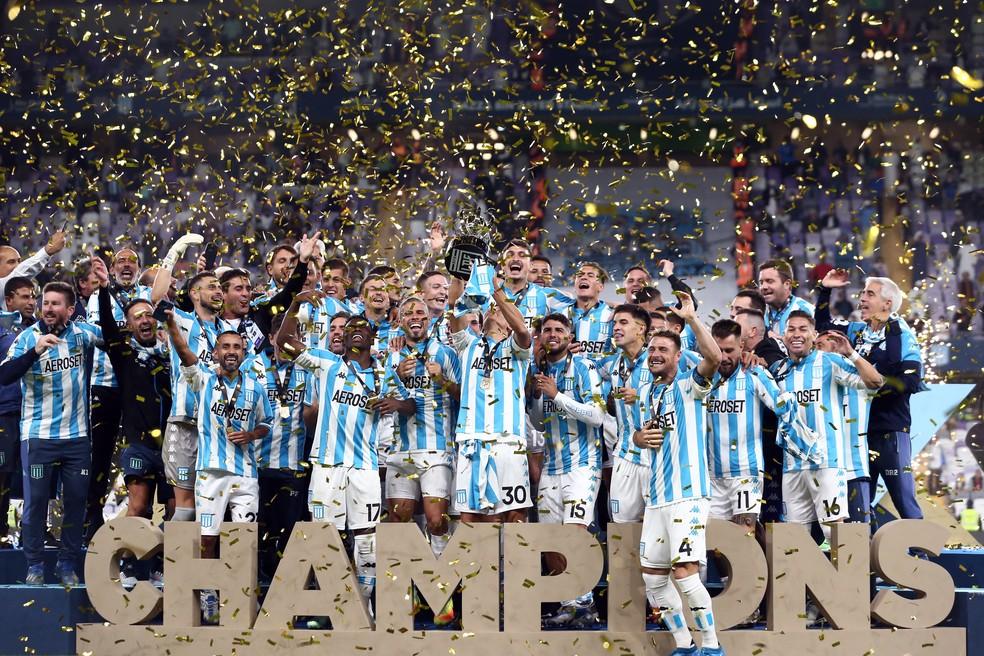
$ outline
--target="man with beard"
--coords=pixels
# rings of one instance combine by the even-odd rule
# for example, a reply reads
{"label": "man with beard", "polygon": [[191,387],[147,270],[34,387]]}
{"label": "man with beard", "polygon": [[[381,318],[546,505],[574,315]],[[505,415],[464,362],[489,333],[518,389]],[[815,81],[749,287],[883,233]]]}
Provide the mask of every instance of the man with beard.
{"label": "man with beard", "polygon": [[[197,443],[196,478],[194,491],[195,509],[200,524],[202,558],[215,558],[218,554],[220,526],[228,509],[233,522],[256,522],[259,494],[254,443],[268,434],[273,421],[273,412],[263,385],[251,374],[240,372],[245,356],[245,342],[237,331],[222,331],[216,338],[211,360],[218,365],[215,371],[200,366],[198,355],[191,349],[172,311],[168,316],[168,328],[173,349],[179,354],[181,378],[197,396]],[[215,590],[201,590],[200,599],[203,621],[210,624],[218,622],[219,601]]]}
{"label": "man with beard", "polygon": [[[594,519],[594,508],[601,480],[601,427],[605,416],[601,379],[593,361],[584,357],[576,357],[569,351],[572,340],[571,323],[565,315],[549,314],[542,321],[539,338],[544,350],[544,358],[534,364],[534,376],[528,380],[527,401],[532,424],[545,435],[544,466],[539,483],[539,493],[536,502],[539,523],[578,524],[586,529]],[[598,618],[592,593],[588,592],[576,599],[564,601],[556,614],[545,619],[545,625],[553,627],[581,628],[595,624]],[[561,554],[550,552],[545,555],[547,567],[554,574],[564,571],[567,563]]]}
{"label": "man with beard", "polygon": [[[170,519],[174,509],[173,490],[166,480],[161,450],[164,431],[171,404],[171,383],[167,344],[158,337],[156,320],[153,316],[153,307],[148,300],[136,298],[129,301],[123,309],[127,328],[122,331],[114,318],[112,284],[105,264],[99,257],[92,260],[92,270],[98,282],[98,314],[108,356],[119,385],[122,419],[123,446],[120,461],[128,496],[127,516],[152,518],[155,490],[158,502],[165,505],[165,519]],[[120,578],[125,588],[131,589],[136,585],[135,558],[126,558]],[[162,561],[152,570],[152,580],[162,581]]]}
{"label": "man with beard", "polygon": [[815,308],[809,302],[794,295],[793,290],[796,285],[791,266],[786,261],[774,259],[765,262],[759,266],[758,288],[768,307],[765,315],[766,327],[769,334],[778,339],[784,339],[786,322],[793,311],[800,311],[812,316]]}
{"label": "man with beard", "polygon": [[746,289],[738,292],[729,306],[730,318],[742,325],[742,339],[744,343],[743,349],[752,352],[770,367],[776,362],[783,359],[787,356],[783,342],[779,339],[768,334],[765,322],[765,317],[767,305],[763,297],[758,291],[751,289]]}
{"label": "man with beard", "polygon": [[[637,428],[633,433],[633,444],[649,452],[650,473],[640,548],[640,559],[647,598],[652,608],[659,611],[662,620],[676,642],[673,656],[695,655],[724,656],[717,639],[710,596],[699,577],[699,563],[706,555],[705,529],[711,493],[707,467],[706,418],[703,402],[712,387],[711,380],[721,361],[720,350],[707,328],[697,318],[690,295],[679,293],[680,308],[674,309],[694,332],[702,359],[691,371],[678,376],[681,344],[679,334],[672,331],[658,331],[650,341],[647,361],[652,380],[639,388]],[[695,646],[683,616],[683,603],[677,588],[683,593],[702,637],[702,647]],[[672,571],[674,582],[668,577]]]}
{"label": "man with beard", "polygon": [[[197,399],[194,391],[180,371],[181,364],[177,350],[171,347],[172,406],[165,433],[163,448],[166,475],[175,492],[175,509],[173,521],[192,521],[195,516],[195,464],[197,457],[198,432],[197,423]],[[197,355],[200,365],[204,368],[210,366],[218,335],[233,328],[218,316],[224,307],[225,297],[219,281],[212,271],[203,271],[192,277],[187,287],[193,309],[190,313],[175,307],[173,311],[173,320],[189,348]],[[170,284],[170,270],[165,267],[159,273],[154,285],[154,298],[163,297]]]}
{"label": "man with beard", "polygon": [[693,368],[700,361],[701,357],[699,353],[688,348],[683,333],[686,326],[683,320],[670,307],[666,306],[658,309],[650,314],[652,321],[651,327],[647,339],[652,337],[655,332],[667,330],[678,334],[681,338],[681,347],[679,365],[681,375]]}
{"label": "man with beard", "polygon": [[44,584],[44,542],[47,508],[53,476],[57,467],[62,487],[64,510],[61,539],[62,544],[56,571],[63,585],[74,585],[79,583],[75,568],[82,549],[83,524],[91,458],[87,419],[89,385],[87,363],[91,360],[93,348],[101,343],[101,336],[94,326],[70,321],[75,305],[75,292],[72,286],[62,282],[51,282],[44,287],[40,321],[18,335],[0,369],[0,385],[7,385],[19,380],[22,394],[20,426],[25,499],[22,535],[28,566],[26,584]]}
{"label": "man with beard", "polygon": [[725,319],[714,323],[710,331],[722,354],[720,364],[713,380],[713,386],[705,401],[708,426],[711,498],[709,517],[736,522],[754,531],[762,502],[763,440],[762,409],[766,408],[778,417],[780,441],[789,449],[797,450],[804,457],[810,456],[816,437],[799,420],[794,395],[780,391],[771,374],[759,365],[744,366],[742,357],[741,328],[738,323]]}
{"label": "man with beard", "polygon": [[313,384],[310,373],[296,366],[276,344],[275,337],[285,317],[280,314],[274,317],[266,347],[249,360],[248,369],[262,384],[274,414],[271,430],[254,446],[258,470],[261,567],[265,575],[272,576],[294,526],[304,516],[309,466],[305,466],[307,457],[305,449],[306,433],[303,415],[303,400],[308,386]]}
{"label": "man with beard", "polygon": [[[531,343],[531,335],[526,322],[499,279],[494,278],[492,305],[485,315],[480,336],[467,329],[467,312],[451,318],[452,341],[462,363],[461,403],[455,433],[457,452],[454,505],[463,522],[525,521],[532,502],[528,461],[525,453],[527,446],[525,391]],[[519,268],[511,267],[512,276],[522,273],[524,283],[529,254],[524,245],[513,244],[507,248],[507,267],[510,260],[525,260]],[[464,282],[456,278],[450,286],[450,300],[453,305],[464,292]],[[527,292],[540,294],[543,290],[533,285],[534,293],[527,288],[522,294],[529,298]],[[536,304],[527,307],[536,311]]]}
{"label": "man with beard", "polygon": [[[19,252],[9,245],[0,246],[0,289],[5,289],[7,283],[11,277],[19,276],[31,279],[41,272],[53,256],[60,252],[66,245],[66,236],[64,230],[56,230],[50,237],[46,245],[34,255],[22,261]],[[6,310],[5,301],[0,299],[0,310]]]}
{"label": "man with beard", "polygon": [[818,435],[818,451],[823,453],[822,463],[808,462],[787,451],[782,482],[785,521],[803,524],[819,521],[825,537],[829,540],[831,522],[841,521],[849,515],[846,470],[848,465],[843,436],[842,388],[878,390],[884,382],[882,375],[852,348],[846,337],[836,332],[824,333],[833,343],[834,352],[819,351],[814,347],[817,336],[813,317],[805,312],[795,310],[788,315],[784,340],[790,358],[776,365],[775,377],[782,390],[795,394],[800,408],[800,415],[808,427]]}
{"label": "man with beard", "polygon": [[0,320],[11,329],[17,332],[33,324],[36,320],[35,314],[37,308],[36,289],[34,281],[26,277],[14,276],[8,278],[4,292],[4,298],[7,311],[0,311]]}
{"label": "man with beard", "polygon": [[267,294],[275,293],[286,285],[298,263],[298,253],[293,246],[287,243],[281,243],[274,246],[272,250],[267,254],[265,268],[268,278],[268,282],[265,290]]}
{"label": "man with beard", "polygon": [[[412,296],[402,302],[400,309],[400,325],[406,343],[399,351],[390,353],[386,361],[386,368],[395,372],[415,403],[415,414],[397,417],[395,450],[386,460],[386,493],[392,520],[406,522],[412,521],[417,501],[421,502],[433,553],[440,558],[448,542],[448,510],[453,478],[453,427],[458,408],[461,375],[458,357],[454,350],[443,344],[431,333],[428,308],[421,298]],[[455,619],[454,606],[450,602],[435,615],[435,624],[446,625]]]}
{"label": "man with beard", "polygon": [[528,277],[528,282],[544,287],[549,287],[553,284],[552,267],[550,259],[544,255],[540,254],[531,256]]}
{"label": "man with beard", "polygon": [[[914,482],[911,467],[911,426],[910,397],[923,389],[922,378],[922,355],[914,333],[897,313],[905,296],[890,278],[868,277],[860,297],[861,322],[851,322],[830,319],[830,297],[833,289],[846,287],[849,283],[847,271],[835,269],[828,273],[821,282],[817,311],[817,327],[843,332],[861,355],[871,362],[885,378],[886,384],[870,401],[870,412],[864,422],[865,399],[848,398],[853,407],[851,433],[860,428],[863,433],[853,439],[865,441],[872,454],[878,454],[871,460],[869,488],[866,492],[857,486],[856,494],[852,494],[852,508],[859,504],[867,510],[880,476],[884,481],[894,505],[904,519],[920,519],[923,515],[916,499]],[[861,496],[857,504],[853,500]]]}
{"label": "man with beard", "polygon": [[365,317],[358,315],[349,318],[344,327],[343,354],[339,356],[327,351],[307,348],[297,334],[297,312],[301,303],[313,300],[320,292],[306,292],[295,297],[277,337],[277,342],[284,353],[294,357],[294,363],[314,374],[315,384],[308,387],[304,403],[310,408],[305,417],[310,420],[315,412],[317,417],[311,454],[312,472],[309,496],[309,509],[314,521],[332,522],[341,532],[347,528],[353,532],[353,559],[361,593],[371,609],[371,597],[375,584],[375,528],[379,520],[382,506],[378,454],[380,444],[390,444],[393,434],[393,412],[408,416],[416,413],[416,404],[399,382],[394,371],[383,369],[372,354],[373,327]]}
{"label": "man with beard", "polygon": [[[86,541],[88,542],[103,523],[103,508],[106,502],[107,494],[115,478],[112,463],[118,446],[122,413],[122,394],[107,351],[98,348],[95,353],[91,378],[91,407],[90,418],[92,445],[92,466],[90,474],[86,521]],[[110,279],[105,288],[111,299],[111,316],[120,331],[128,325],[123,309],[136,299],[150,300],[152,289],[138,284],[139,270],[139,259],[133,248],[123,248],[116,252],[110,266]],[[90,298],[87,309],[89,320],[95,325],[103,324],[98,294]]]}

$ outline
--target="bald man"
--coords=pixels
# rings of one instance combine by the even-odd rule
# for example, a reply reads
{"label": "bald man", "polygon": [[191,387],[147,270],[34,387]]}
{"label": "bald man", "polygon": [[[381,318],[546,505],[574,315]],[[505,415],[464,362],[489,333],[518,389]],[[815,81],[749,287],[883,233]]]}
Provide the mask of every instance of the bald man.
{"label": "bald man", "polygon": [[[8,245],[0,246],[0,289],[4,289],[9,277],[20,276],[28,278],[33,278],[45,268],[51,258],[62,250],[65,245],[65,233],[60,230],[53,233],[44,248],[40,250],[35,254],[27,259],[22,261],[20,253],[14,248]],[[0,294],[0,310],[6,310],[6,303]]]}

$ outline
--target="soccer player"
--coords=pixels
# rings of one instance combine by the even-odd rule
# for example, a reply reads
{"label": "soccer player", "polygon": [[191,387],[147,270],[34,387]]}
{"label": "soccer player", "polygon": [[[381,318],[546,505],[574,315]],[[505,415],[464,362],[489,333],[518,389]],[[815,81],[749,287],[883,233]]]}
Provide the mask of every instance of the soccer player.
{"label": "soccer player", "polygon": [[[176,350],[171,348],[171,375],[172,405],[164,437],[163,450],[166,475],[169,483],[174,487],[175,503],[174,521],[192,521],[195,517],[195,468],[198,439],[197,415],[198,407],[196,394],[180,371],[181,363]],[[224,305],[224,295],[219,281],[212,271],[203,271],[192,277],[187,287],[194,311],[188,313],[176,307],[173,310],[173,318],[189,348],[197,355],[200,365],[206,368],[210,366],[218,335],[233,328],[219,317]],[[152,298],[163,298],[170,285],[170,270],[167,259],[154,282]]]}
{"label": "soccer player", "polygon": [[790,265],[785,261],[774,259],[765,262],[759,266],[758,287],[761,294],[768,306],[765,317],[767,331],[774,337],[781,338],[785,335],[786,323],[792,311],[800,311],[813,316],[814,307],[808,302],[794,295],[793,290],[796,284]]}
{"label": "soccer player", "polygon": [[[171,373],[166,341],[158,337],[158,322],[153,316],[153,307],[148,299],[138,298],[131,299],[122,309],[126,318],[126,331],[121,330],[114,316],[112,285],[105,263],[96,256],[92,263],[92,270],[97,279],[98,292],[94,294],[107,354],[119,387],[122,422],[123,447],[119,460],[127,491],[127,516],[152,518],[154,497],[165,506],[165,519],[170,519],[174,509],[174,493],[165,476],[161,450],[166,421],[171,405]],[[128,557],[124,562],[122,581],[125,588],[131,589],[137,582],[134,572],[134,559]],[[152,580],[160,581],[163,569],[160,561],[152,572]]]}
{"label": "soccer player", "polygon": [[822,279],[817,311],[817,326],[843,332],[861,355],[870,361],[888,382],[872,399],[867,427],[867,443],[872,453],[877,454],[870,462],[871,475],[868,502],[876,489],[879,476],[884,480],[894,505],[899,511],[901,518],[917,519],[923,516],[916,499],[911,464],[911,425],[910,398],[912,394],[922,390],[922,355],[914,333],[897,314],[905,295],[890,278],[868,277],[861,295],[859,306],[862,322],[835,321],[830,319],[830,297],[832,289],[846,287],[850,281],[846,271],[834,269]]}
{"label": "soccer player", "polygon": [[[107,351],[98,348],[95,352],[91,378],[91,407],[90,420],[92,444],[92,464],[90,474],[86,516],[86,541],[88,542],[103,523],[103,510],[109,489],[115,477],[111,472],[113,459],[117,449],[119,440],[123,397]],[[110,266],[110,280],[106,288],[111,300],[111,315],[120,330],[128,325],[123,309],[136,299],[150,300],[152,289],[139,284],[140,263],[137,253],[131,248],[123,248],[116,252]],[[89,320],[95,325],[102,324],[98,294],[89,299],[87,310]]]}
{"label": "soccer player", "polygon": [[[402,302],[400,308],[400,326],[406,342],[399,351],[390,353],[386,361],[386,368],[395,372],[415,403],[415,413],[407,416],[398,415],[395,433],[396,447],[386,460],[386,494],[392,521],[412,521],[417,501],[421,502],[433,553],[440,558],[449,540],[448,513],[450,495],[453,484],[453,430],[458,408],[461,376],[459,359],[455,351],[439,341],[430,327],[430,314],[423,298],[412,296]],[[435,624],[444,625],[454,620],[454,608],[450,603],[435,615]]]}
{"label": "soccer player", "polygon": [[[641,406],[632,442],[639,448],[649,451],[650,474],[640,549],[640,557],[647,598],[652,608],[657,610],[676,643],[673,655],[723,655],[718,643],[710,596],[700,579],[699,562],[706,554],[705,530],[711,493],[707,464],[706,418],[703,401],[711,390],[711,379],[721,362],[721,352],[707,328],[697,319],[692,297],[679,293],[680,307],[675,310],[693,330],[702,359],[689,373],[678,374],[681,343],[676,331],[659,331],[649,342],[647,362],[652,379],[639,388],[637,403]],[[695,646],[684,619],[678,586],[685,597],[702,636],[702,647]]]}
{"label": "soccer player", "polygon": [[538,254],[531,257],[528,275],[528,282],[544,287],[549,287],[553,284],[552,265],[550,260],[546,255]]}
{"label": "soccer player", "polygon": [[834,344],[835,354],[814,349],[817,336],[813,317],[804,311],[794,310],[788,316],[784,341],[790,357],[776,366],[775,378],[782,389],[795,394],[800,408],[800,415],[808,427],[820,437],[818,447],[824,454],[821,463],[807,462],[786,451],[782,486],[785,521],[803,524],[819,521],[825,537],[829,539],[829,523],[842,520],[848,516],[847,482],[845,469],[848,465],[844,448],[841,394],[844,387],[877,390],[885,380],[871,364],[855,352],[845,337],[838,333],[825,333]]}
{"label": "soccer player", "polygon": [[650,314],[639,305],[624,304],[615,308],[613,335],[615,345],[620,351],[618,357],[609,364],[611,390],[607,400],[608,413],[615,416],[617,427],[615,444],[610,447],[613,458],[609,504],[612,521],[622,523],[641,521],[644,515],[650,475],[649,464],[650,450],[640,448],[633,443],[632,436],[639,422],[636,416],[639,411],[639,389],[652,379],[646,363],[647,353],[645,345],[651,322]]}
{"label": "soccer player", "polygon": [[768,370],[756,365],[745,366],[742,360],[741,325],[725,318],[714,323],[710,331],[721,352],[721,361],[705,403],[707,415],[711,487],[710,517],[732,521],[754,530],[762,501],[762,472],[764,468],[762,448],[763,432],[762,409],[766,408],[778,417],[782,441],[808,455],[814,442],[813,435],[800,423],[796,413],[797,408],[793,394],[781,392]]}
{"label": "soccer player", "polygon": [[503,277],[503,285],[508,300],[517,307],[526,322],[528,331],[533,325],[533,321],[544,316],[552,311],[561,311],[572,304],[572,299],[553,289],[544,288],[537,284],[529,282],[529,275],[531,260],[529,244],[521,239],[513,239],[508,242],[500,255],[499,261]]}
{"label": "soccer player", "polygon": [[[569,351],[573,338],[570,320],[562,314],[549,314],[543,319],[538,339],[545,351],[543,360],[534,364],[534,374],[528,381],[527,403],[534,427],[544,432],[544,468],[539,483],[537,502],[538,521],[542,523],[576,524],[587,528],[594,518],[594,507],[601,480],[601,428],[604,418],[601,378],[593,362],[588,358],[576,357]],[[563,602],[558,612],[544,621],[547,626],[576,628],[593,625],[598,618],[592,593],[588,592],[578,598]],[[560,553],[544,554],[549,571],[560,573],[566,568],[566,561]]]}
{"label": "soccer player", "polygon": [[4,296],[6,311],[0,311],[0,318],[4,319],[8,326],[18,332],[36,322],[37,303],[35,282],[31,279],[20,276],[13,276],[8,278],[4,290]]}
{"label": "soccer player", "polygon": [[292,245],[287,243],[281,243],[274,246],[272,250],[267,254],[265,268],[269,279],[266,288],[267,293],[274,292],[281,289],[286,285],[298,263],[298,253]]}
{"label": "soccer player", "polygon": [[450,345],[450,339],[448,327],[448,322],[444,320],[448,309],[449,295],[449,282],[447,276],[437,270],[430,270],[421,274],[416,281],[417,292],[426,304],[430,320],[430,331],[436,330],[436,336],[444,345]]}
{"label": "soccer player", "polygon": [[[268,433],[274,419],[272,409],[262,384],[253,375],[239,371],[246,357],[246,344],[239,332],[226,330],[217,335],[211,358],[218,366],[216,372],[199,366],[199,356],[190,348],[172,311],[167,322],[172,345],[181,362],[181,376],[197,396],[197,449],[195,493],[195,509],[200,523],[202,556],[209,559],[217,557],[220,526],[227,509],[233,522],[255,522],[258,509],[257,467],[253,444]],[[204,621],[209,624],[218,621],[219,601],[214,590],[204,590],[199,594]]]}
{"label": "soccer player", "polygon": [[641,265],[636,265],[629,268],[626,272],[623,280],[624,298],[624,304],[638,304],[646,310],[651,311],[663,306],[662,296],[658,289],[652,285],[652,279],[647,269]]}
{"label": "soccer player", "polygon": [[308,418],[317,416],[311,453],[312,473],[309,494],[309,509],[314,520],[334,523],[341,532],[348,528],[354,535],[354,563],[360,589],[368,605],[375,585],[375,528],[379,521],[382,505],[379,475],[378,449],[392,441],[394,411],[408,416],[416,412],[416,403],[399,383],[394,372],[384,370],[372,354],[373,327],[363,315],[351,316],[344,325],[343,354],[339,356],[327,351],[308,349],[298,337],[296,315],[301,303],[319,300],[320,292],[309,290],[296,296],[278,333],[277,342],[284,354],[294,357],[294,362],[314,375],[315,385],[309,386],[305,398]]}
{"label": "soccer player", "polygon": [[391,336],[390,307],[391,300],[388,291],[390,284],[382,275],[370,274],[365,277],[360,288],[360,294],[363,308],[360,315],[367,320],[372,328],[374,336],[373,351],[377,353],[385,353],[388,347],[388,342]]}
{"label": "soccer player", "polygon": [[685,344],[684,337],[685,322],[670,307],[666,306],[649,313],[653,322],[646,338],[651,338],[655,331],[668,330],[676,333],[681,336],[681,356],[679,361],[680,373],[684,373],[694,367],[700,361],[701,357],[697,351],[690,350]]}
{"label": "soccer player", "polygon": [[[530,356],[531,336],[525,319],[510,297],[497,277],[494,281],[493,305],[485,315],[480,336],[467,330],[466,315],[451,317],[452,341],[462,364],[461,400],[455,432],[457,449],[454,504],[464,522],[502,521],[522,522],[532,504],[529,469],[526,453],[527,443],[525,400],[525,387]],[[508,260],[520,266],[508,266],[514,279],[521,272],[524,284],[529,255],[524,246],[512,245],[507,248]],[[450,300],[453,305],[464,291],[463,281],[455,279],[450,286]],[[543,292],[538,286],[521,294]]]}
{"label": "soccer player", "polygon": [[600,296],[608,277],[607,273],[598,263],[586,262],[580,265],[574,277],[575,302],[565,313],[572,323],[573,331],[571,346],[572,351],[598,362],[615,354],[615,348],[611,338],[614,311],[608,304],[600,300]]}
{"label": "soccer player", "polygon": [[[741,290],[731,304],[732,318],[741,328],[742,351],[753,355],[765,363],[766,368],[771,372],[774,365],[787,357],[784,344],[768,334],[765,327],[764,313],[765,303],[760,294],[754,290]],[[783,451],[776,441],[778,426],[778,420],[772,410],[762,409],[761,424],[763,456],[763,502],[760,513],[760,522],[765,523],[782,521],[782,480],[784,456]]]}
{"label": "soccer player", "polygon": [[40,321],[19,333],[0,368],[0,386],[20,382],[22,397],[20,416],[21,452],[24,486],[24,512],[22,524],[22,541],[28,565],[26,584],[44,584],[44,542],[47,508],[53,477],[57,468],[62,488],[64,508],[60,551],[55,571],[64,585],[75,585],[79,582],[75,569],[82,550],[83,526],[91,456],[87,422],[89,397],[88,368],[93,348],[101,343],[101,335],[95,326],[70,321],[76,302],[74,287],[62,282],[49,282],[43,289]]}
{"label": "soccer player", "polygon": [[350,275],[350,269],[348,263],[339,258],[331,258],[326,261],[322,269],[322,289],[326,296],[330,297],[343,304],[346,302],[346,293],[347,287],[351,284]]}
{"label": "soccer player", "polygon": [[266,347],[249,360],[248,369],[262,384],[273,413],[273,420],[269,432],[254,445],[258,474],[261,565],[265,574],[272,576],[296,522],[302,519],[306,506],[307,472],[305,446],[306,431],[303,416],[303,403],[307,388],[313,384],[311,374],[288,359],[274,341],[284,319],[284,313],[274,317]]}

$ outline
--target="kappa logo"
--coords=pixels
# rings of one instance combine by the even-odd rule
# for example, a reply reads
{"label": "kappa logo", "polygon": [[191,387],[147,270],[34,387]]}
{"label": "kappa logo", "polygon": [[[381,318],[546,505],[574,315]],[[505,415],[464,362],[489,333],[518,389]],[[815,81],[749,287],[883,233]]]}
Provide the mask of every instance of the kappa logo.
{"label": "kappa logo", "polygon": [[88,476],[89,474],[89,470],[87,469],[81,469],[80,471],[80,475],[83,476]]}
{"label": "kappa logo", "polygon": [[30,475],[32,479],[39,480],[44,478],[44,465],[30,465]]}
{"label": "kappa logo", "polygon": [[207,529],[213,527],[214,519],[215,515],[211,513],[205,513],[201,515],[200,520],[201,527]]}

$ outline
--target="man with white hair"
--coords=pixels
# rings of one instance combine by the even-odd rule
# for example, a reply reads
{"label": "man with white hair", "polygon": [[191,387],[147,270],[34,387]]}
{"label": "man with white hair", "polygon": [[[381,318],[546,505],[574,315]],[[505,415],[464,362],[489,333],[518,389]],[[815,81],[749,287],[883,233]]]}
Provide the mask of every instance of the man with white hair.
{"label": "man with white hair", "polygon": [[860,355],[870,362],[885,379],[885,383],[872,399],[867,428],[867,442],[871,454],[869,491],[872,496],[877,486],[878,476],[882,477],[901,519],[921,519],[923,515],[916,500],[914,479],[911,471],[910,396],[922,390],[922,357],[914,332],[898,314],[905,295],[893,280],[882,277],[868,277],[858,300],[862,321],[848,321],[830,318],[830,299],[832,290],[849,286],[849,272],[835,268],[826,274],[821,283],[815,317],[818,331],[834,330],[844,333]]}

